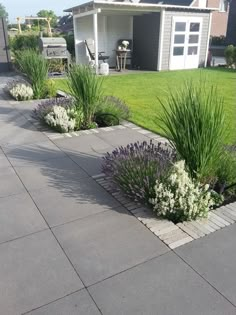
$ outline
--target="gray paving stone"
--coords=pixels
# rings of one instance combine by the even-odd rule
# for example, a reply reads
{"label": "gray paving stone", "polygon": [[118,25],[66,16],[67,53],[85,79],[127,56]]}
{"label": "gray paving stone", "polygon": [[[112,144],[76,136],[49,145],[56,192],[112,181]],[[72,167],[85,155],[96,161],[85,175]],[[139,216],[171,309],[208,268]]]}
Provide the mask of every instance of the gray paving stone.
{"label": "gray paving stone", "polygon": [[50,226],[53,226],[68,222],[111,209],[120,205],[118,202],[91,178],[83,178],[80,180],[73,179],[61,180],[55,181],[51,187],[47,187],[31,191],[31,195]]}
{"label": "gray paving stone", "polygon": [[0,243],[21,237],[26,235],[32,233],[45,229],[47,229],[47,225],[36,207],[31,199],[27,193],[1,198],[0,203]]}
{"label": "gray paving stone", "polygon": [[4,152],[0,151],[0,170],[7,167],[10,167],[11,165],[6,157],[3,153]]}
{"label": "gray paving stone", "polygon": [[99,133],[98,136],[101,139],[114,147],[123,146],[139,141],[140,142],[145,141],[149,141],[149,140],[145,135],[141,134],[135,130],[129,129],[125,129],[123,130],[117,130],[105,133]]}
{"label": "gray paving stone", "polygon": [[224,214],[225,215],[235,221],[236,221],[236,213],[229,208],[225,207],[221,207],[221,210]]}
{"label": "gray paving stone", "polygon": [[79,182],[84,178],[88,176],[77,164],[67,157],[60,158],[50,159],[45,161],[41,161],[38,165],[20,166],[16,166],[15,169],[24,184],[29,191],[34,190],[40,188],[57,186],[58,184],[63,185]]}
{"label": "gray paving stone", "polygon": [[86,285],[90,285],[120,272],[151,258],[162,254],[168,251],[167,247],[145,227],[126,211],[122,208],[116,211],[110,211],[102,213],[68,224],[54,228],[53,231]]}
{"label": "gray paving stone", "polygon": [[14,195],[25,192],[25,189],[20,180],[14,171],[12,167],[1,168],[0,185],[0,197],[4,197]]}
{"label": "gray paving stone", "polygon": [[228,302],[180,259],[171,252],[162,256],[138,266],[116,276],[106,280],[89,288],[89,290],[98,306],[104,315],[118,315],[122,314],[137,315],[141,314],[160,315],[204,315],[231,315],[235,314],[235,308]]}
{"label": "gray paving stone", "polygon": [[223,209],[220,208],[216,210],[215,209],[214,213],[219,216],[226,221],[231,224],[232,224],[236,221],[232,219],[228,216],[226,215],[225,214],[224,212]]}
{"label": "gray paving stone", "polygon": [[13,315],[20,314],[41,306],[75,291],[83,287],[82,283],[64,254],[50,231],[43,231],[11,242],[5,243],[0,245],[0,293],[1,314]]}
{"label": "gray paving stone", "polygon": [[82,135],[79,137],[73,137],[70,139],[55,140],[54,142],[63,150],[69,154],[79,153],[98,152],[102,150],[109,150],[113,147],[106,142],[97,136],[100,134],[92,134],[90,135]]}
{"label": "gray paving stone", "polygon": [[228,227],[211,234],[204,238],[195,241],[180,248],[176,249],[177,253],[198,272],[218,290],[225,296],[236,306],[236,294],[235,296],[236,288],[235,272],[236,250],[235,240],[236,230],[236,223]]}
{"label": "gray paving stone", "polygon": [[12,146],[4,147],[3,149],[5,153],[11,162],[13,166],[38,165],[43,161],[47,160],[61,157],[65,157],[65,153],[60,150],[57,146],[47,139],[46,141],[27,145],[17,146]]}
{"label": "gray paving stone", "polygon": [[30,315],[99,315],[100,313],[92,299],[85,289],[65,297],[57,301],[51,303],[38,309],[31,312],[28,312],[25,314]]}

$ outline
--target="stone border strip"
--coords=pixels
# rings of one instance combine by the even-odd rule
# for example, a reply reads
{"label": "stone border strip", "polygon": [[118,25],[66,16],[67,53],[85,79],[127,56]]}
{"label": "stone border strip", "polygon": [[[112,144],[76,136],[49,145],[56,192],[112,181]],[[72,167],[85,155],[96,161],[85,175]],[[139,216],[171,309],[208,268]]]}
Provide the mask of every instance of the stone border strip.
{"label": "stone border strip", "polygon": [[107,191],[132,214],[171,249],[173,249],[190,242],[201,237],[203,237],[220,229],[230,225],[236,222],[236,202],[223,206],[209,212],[208,219],[199,219],[195,221],[186,221],[182,223],[175,224],[172,222],[165,219],[158,218],[150,209],[124,196],[124,193],[117,188],[117,189],[112,186],[110,180],[103,173],[98,175],[92,176],[98,184],[102,186]]}

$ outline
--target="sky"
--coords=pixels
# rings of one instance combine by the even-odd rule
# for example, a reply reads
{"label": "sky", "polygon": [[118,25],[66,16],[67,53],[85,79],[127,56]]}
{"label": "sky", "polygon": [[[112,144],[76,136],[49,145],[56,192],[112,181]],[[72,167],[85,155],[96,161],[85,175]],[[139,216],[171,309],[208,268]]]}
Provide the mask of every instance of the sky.
{"label": "sky", "polygon": [[23,17],[32,15],[36,15],[36,13],[42,9],[51,10],[52,10],[59,16],[63,15],[63,10],[77,5],[82,2],[86,2],[88,1],[76,0],[68,0],[64,1],[58,0],[0,0],[0,3],[4,5],[9,15],[9,19],[10,23],[16,23],[16,17],[20,16]]}

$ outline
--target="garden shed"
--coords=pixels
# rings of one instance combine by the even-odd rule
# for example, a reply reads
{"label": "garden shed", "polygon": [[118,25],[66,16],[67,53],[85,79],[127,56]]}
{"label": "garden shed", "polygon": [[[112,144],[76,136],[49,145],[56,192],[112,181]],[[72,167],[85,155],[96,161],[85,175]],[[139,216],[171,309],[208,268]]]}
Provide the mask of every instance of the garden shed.
{"label": "garden shed", "polygon": [[143,70],[151,70],[155,71],[181,69],[191,69],[206,66],[208,55],[208,48],[211,25],[211,16],[213,9],[193,7],[186,5],[162,4],[158,3],[103,1],[93,0],[93,1],[79,5],[65,11],[72,12],[74,25],[76,61],[78,63],[85,64],[89,62],[90,57],[84,41],[93,39],[94,46],[94,61],[97,66],[99,63],[99,52],[103,52],[110,57],[108,61],[110,67],[115,67],[116,61],[117,48],[121,40],[126,40],[132,43],[131,52],[131,62],[134,67]]}

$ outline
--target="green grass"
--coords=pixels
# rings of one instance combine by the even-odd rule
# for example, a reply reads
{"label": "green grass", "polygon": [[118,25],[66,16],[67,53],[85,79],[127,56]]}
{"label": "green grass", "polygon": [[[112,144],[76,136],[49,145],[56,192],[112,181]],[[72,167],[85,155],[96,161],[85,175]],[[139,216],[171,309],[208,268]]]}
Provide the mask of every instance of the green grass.
{"label": "green grass", "polygon": [[[236,71],[220,68],[204,69],[180,71],[144,73],[121,75],[117,75],[104,77],[104,94],[116,96],[124,100],[131,110],[131,116],[130,121],[155,132],[160,133],[160,131],[156,123],[156,117],[160,114],[161,108],[158,98],[164,101],[168,98],[169,90],[177,90],[185,83],[183,82],[189,79],[193,79],[197,83],[201,78],[211,85],[217,86],[218,94],[224,98],[224,105],[227,123],[227,130],[229,135],[226,142],[231,143],[236,143]],[[58,89],[67,90],[66,80],[58,79],[57,84]]]}

